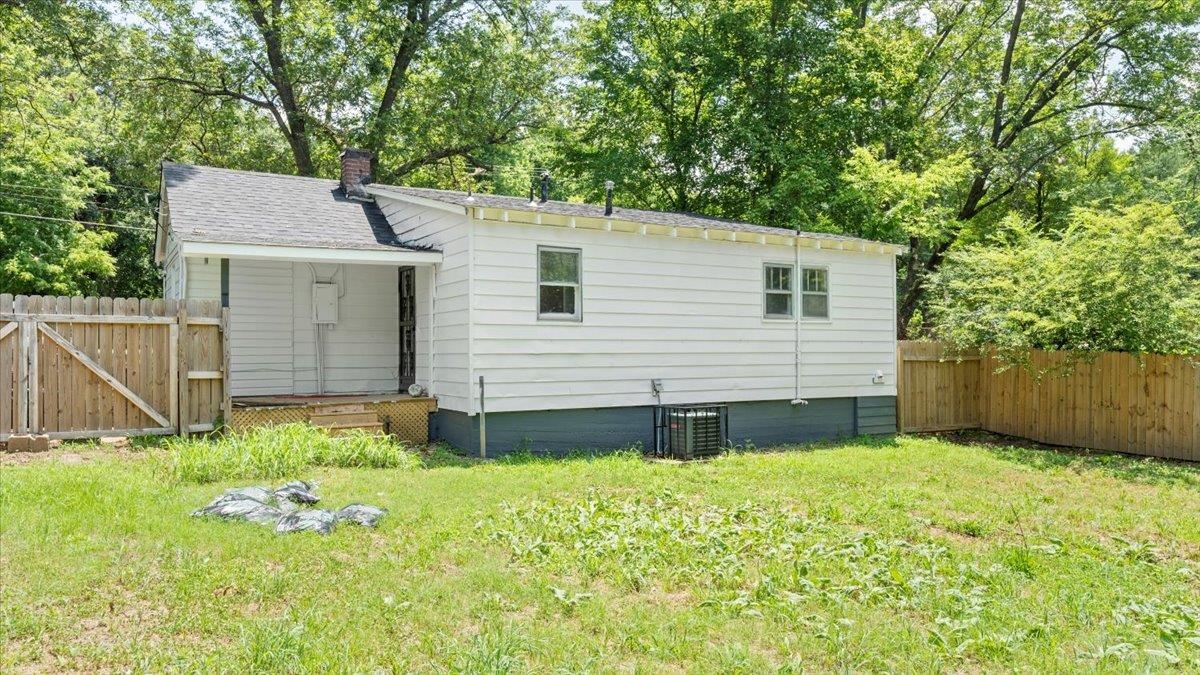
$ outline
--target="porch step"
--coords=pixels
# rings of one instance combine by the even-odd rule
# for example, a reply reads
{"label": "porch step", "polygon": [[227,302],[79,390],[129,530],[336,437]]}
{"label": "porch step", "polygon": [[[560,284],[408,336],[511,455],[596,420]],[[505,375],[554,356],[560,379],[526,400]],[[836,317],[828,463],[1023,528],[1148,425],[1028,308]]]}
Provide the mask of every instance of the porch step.
{"label": "porch step", "polygon": [[338,426],[357,426],[379,424],[379,418],[377,412],[346,412],[342,413],[315,414],[310,417],[310,423],[315,426],[329,427]]}
{"label": "porch step", "polygon": [[339,403],[335,404],[324,404],[312,406],[313,416],[337,415],[347,413],[365,413],[369,412],[364,404],[358,403]]}
{"label": "porch step", "polygon": [[384,433],[384,427],[379,418],[378,413],[374,410],[370,410],[362,403],[341,403],[312,406],[313,412],[309,420],[310,424],[327,429],[331,435],[340,435],[352,429],[360,429],[368,433],[380,435]]}
{"label": "porch step", "polygon": [[384,424],[377,422],[372,424],[358,424],[330,425],[325,427],[331,436],[338,436],[349,432],[352,430],[360,430],[373,435],[384,435]]}

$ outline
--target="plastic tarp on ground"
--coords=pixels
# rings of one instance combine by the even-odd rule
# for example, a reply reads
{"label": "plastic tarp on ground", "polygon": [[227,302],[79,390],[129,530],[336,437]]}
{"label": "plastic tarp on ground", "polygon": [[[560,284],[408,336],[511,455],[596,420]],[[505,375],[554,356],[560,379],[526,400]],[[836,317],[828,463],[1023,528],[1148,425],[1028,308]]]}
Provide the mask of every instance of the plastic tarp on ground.
{"label": "plastic tarp on ground", "polygon": [[387,511],[383,508],[357,503],[350,504],[337,511],[309,508],[321,500],[316,494],[316,484],[308,481],[291,481],[274,490],[255,486],[228,490],[205,506],[191,513],[196,517],[213,517],[230,520],[239,520],[274,526],[277,533],[313,531],[323,535],[332,534],[338,523],[345,522],[374,528]]}

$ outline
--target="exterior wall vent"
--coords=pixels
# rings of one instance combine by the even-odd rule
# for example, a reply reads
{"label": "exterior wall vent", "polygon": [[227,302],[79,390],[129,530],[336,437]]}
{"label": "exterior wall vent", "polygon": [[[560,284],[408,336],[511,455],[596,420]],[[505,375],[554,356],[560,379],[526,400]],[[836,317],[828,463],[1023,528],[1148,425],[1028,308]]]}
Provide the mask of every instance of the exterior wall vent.
{"label": "exterior wall vent", "polygon": [[654,429],[655,441],[654,456],[681,460],[689,460],[717,456],[728,444],[728,417],[727,406],[723,404],[709,404],[688,406],[656,406],[655,411]]}

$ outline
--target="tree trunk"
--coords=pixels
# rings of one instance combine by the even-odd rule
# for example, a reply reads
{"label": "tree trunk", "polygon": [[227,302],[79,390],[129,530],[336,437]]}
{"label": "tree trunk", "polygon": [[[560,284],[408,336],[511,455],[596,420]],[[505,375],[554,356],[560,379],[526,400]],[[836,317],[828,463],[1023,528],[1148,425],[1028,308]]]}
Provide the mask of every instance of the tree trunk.
{"label": "tree trunk", "polygon": [[282,11],[282,0],[270,0],[270,17],[260,0],[250,5],[251,16],[263,39],[269,66],[269,78],[277,93],[283,112],[283,121],[276,115],[276,121],[282,128],[292,152],[297,172],[301,175],[314,176],[314,168],[312,163],[311,140],[308,135],[306,111],[302,110],[296,96],[287,59],[276,23]]}
{"label": "tree trunk", "polygon": [[[919,248],[915,245],[910,246],[906,275],[900,286],[903,291],[897,306],[898,335],[905,339],[910,333],[912,319],[923,298],[928,275],[938,270],[945,259],[945,255],[956,240],[961,226],[948,233],[946,241],[935,246],[925,260],[921,262]],[[1020,129],[1011,130],[1009,139],[1002,138],[1004,125],[1007,90],[1011,78],[1014,53],[1021,31],[1025,0],[1017,0],[1006,38],[1005,49],[1000,69],[992,117],[991,147],[1002,150],[1011,144],[1011,136]],[[989,190],[988,179],[992,171],[992,166],[983,166],[975,173],[966,197],[956,217],[958,223],[965,223],[976,216]]]}

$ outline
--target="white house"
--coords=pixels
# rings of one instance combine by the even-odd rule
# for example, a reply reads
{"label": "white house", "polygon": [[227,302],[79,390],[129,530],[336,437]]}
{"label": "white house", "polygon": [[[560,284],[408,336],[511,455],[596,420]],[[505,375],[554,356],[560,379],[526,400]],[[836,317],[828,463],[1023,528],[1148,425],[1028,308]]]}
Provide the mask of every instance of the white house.
{"label": "white house", "polygon": [[365,183],[370,157],[347,150],[339,181],[164,163],[157,258],[164,266],[164,297],[221,299],[231,313],[231,386],[235,401],[272,397],[405,392],[414,384],[437,400],[430,435],[466,449],[496,455],[519,447],[555,451],[653,444],[655,405],[726,404],[729,441],[762,445],[895,430],[895,260],[900,247],[874,241],[670,213]]}

